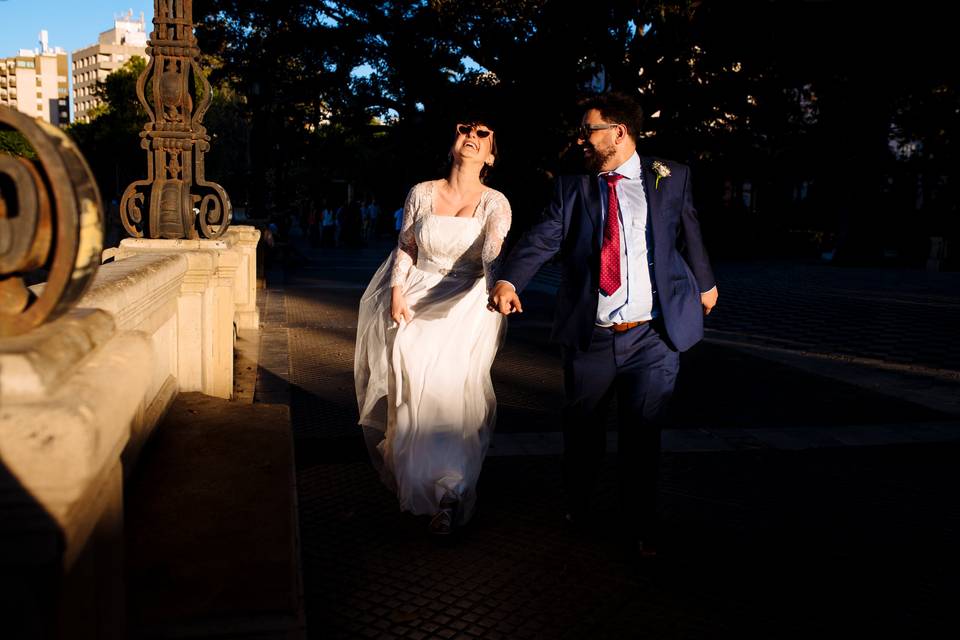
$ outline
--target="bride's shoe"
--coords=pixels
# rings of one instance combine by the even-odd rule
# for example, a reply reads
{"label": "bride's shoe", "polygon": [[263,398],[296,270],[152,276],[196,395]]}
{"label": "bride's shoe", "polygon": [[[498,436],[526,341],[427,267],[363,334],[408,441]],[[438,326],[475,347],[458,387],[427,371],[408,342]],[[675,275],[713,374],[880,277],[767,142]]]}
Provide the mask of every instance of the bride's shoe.
{"label": "bride's shoe", "polygon": [[429,530],[432,535],[450,535],[453,531],[453,519],[451,510],[447,509],[441,509],[438,513],[434,515],[429,524]]}
{"label": "bride's shoe", "polygon": [[440,504],[439,510],[433,517],[429,525],[429,530],[431,534],[438,535],[449,535],[453,533],[455,520],[457,514],[458,500],[445,497]]}

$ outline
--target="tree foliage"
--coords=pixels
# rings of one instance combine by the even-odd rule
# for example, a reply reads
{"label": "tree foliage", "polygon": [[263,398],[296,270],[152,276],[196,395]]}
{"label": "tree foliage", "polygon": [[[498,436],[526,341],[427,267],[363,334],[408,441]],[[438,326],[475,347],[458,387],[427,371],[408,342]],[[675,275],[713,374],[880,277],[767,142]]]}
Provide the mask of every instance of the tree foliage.
{"label": "tree foliage", "polygon": [[137,96],[136,89],[137,79],[146,66],[146,60],[135,55],[119,69],[108,75],[105,80],[97,85],[96,94],[103,102],[91,113],[89,122],[75,123],[68,128],[68,132],[75,140],[91,166],[106,204],[118,200],[126,186],[134,180],[143,178],[146,171],[146,157],[140,146],[139,133],[147,120],[147,116]]}
{"label": "tree foliage", "polygon": [[20,132],[9,129],[0,128],[0,153],[5,153],[10,155],[34,159],[36,156],[36,152],[25,138]]}

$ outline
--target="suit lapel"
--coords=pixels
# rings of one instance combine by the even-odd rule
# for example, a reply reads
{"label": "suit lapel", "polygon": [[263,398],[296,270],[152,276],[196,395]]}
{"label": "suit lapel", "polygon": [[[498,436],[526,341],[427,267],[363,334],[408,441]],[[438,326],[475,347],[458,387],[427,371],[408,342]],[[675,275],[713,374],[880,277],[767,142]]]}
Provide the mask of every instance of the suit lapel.
{"label": "suit lapel", "polygon": [[648,219],[651,225],[654,229],[657,227],[656,220],[662,210],[660,206],[662,195],[661,190],[656,188],[657,175],[652,168],[652,160],[641,156],[641,162],[643,169],[643,183],[648,210]]}
{"label": "suit lapel", "polygon": [[599,247],[602,236],[602,201],[597,178],[592,175],[583,175],[581,181],[581,189],[583,197],[583,201],[587,209],[587,216],[592,225],[593,243]]}

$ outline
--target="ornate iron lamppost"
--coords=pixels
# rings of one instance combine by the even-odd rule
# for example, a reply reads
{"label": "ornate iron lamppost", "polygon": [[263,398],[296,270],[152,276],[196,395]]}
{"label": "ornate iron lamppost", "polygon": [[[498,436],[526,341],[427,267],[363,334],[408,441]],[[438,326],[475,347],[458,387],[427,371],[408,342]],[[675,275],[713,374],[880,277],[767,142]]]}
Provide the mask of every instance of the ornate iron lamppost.
{"label": "ornate iron lamppost", "polygon": [[125,190],[120,203],[122,224],[131,236],[174,239],[219,238],[229,226],[232,211],[229,198],[221,185],[206,180],[204,172],[204,153],[210,149],[209,137],[201,123],[210,103],[212,89],[198,67],[200,52],[193,33],[192,0],[155,0],[154,28],[146,52],[152,57],[137,82],[137,94],[150,118],[141,133],[141,147],[147,151],[147,179],[133,182]]}

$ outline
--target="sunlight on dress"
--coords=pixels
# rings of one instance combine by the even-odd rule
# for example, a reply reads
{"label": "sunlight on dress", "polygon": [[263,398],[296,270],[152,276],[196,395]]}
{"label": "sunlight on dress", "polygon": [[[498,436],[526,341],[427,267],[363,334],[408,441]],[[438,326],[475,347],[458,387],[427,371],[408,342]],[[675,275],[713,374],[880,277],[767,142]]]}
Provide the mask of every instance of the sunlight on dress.
{"label": "sunlight on dress", "polygon": [[[496,401],[489,371],[505,332],[504,316],[486,309],[488,288],[495,282],[495,268],[512,216],[506,198],[495,190],[484,191],[472,218],[433,214],[433,190],[440,181],[417,184],[407,196],[398,249],[377,269],[360,302],[354,372],[360,417],[370,455],[385,484],[396,492],[401,509],[417,514],[435,514],[444,496],[460,500],[459,524],[465,523],[472,515],[476,498],[475,488],[496,420]],[[401,284],[414,319],[399,326],[390,318],[391,286]]]}

